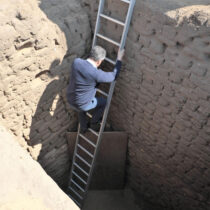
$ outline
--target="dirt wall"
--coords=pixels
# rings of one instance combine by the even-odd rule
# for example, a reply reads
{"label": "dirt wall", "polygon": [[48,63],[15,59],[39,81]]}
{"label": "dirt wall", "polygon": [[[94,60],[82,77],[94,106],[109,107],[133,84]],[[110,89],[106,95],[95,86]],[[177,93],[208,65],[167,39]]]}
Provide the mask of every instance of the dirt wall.
{"label": "dirt wall", "polygon": [[[208,209],[210,202],[209,170],[210,152],[209,148],[210,130],[210,71],[209,67],[210,61],[210,12],[209,1],[201,1],[194,3],[190,1],[154,1],[136,1],[136,4],[126,45],[126,54],[122,71],[117,83],[110,111],[109,118],[115,130],[125,130],[129,135],[127,178],[128,184],[136,191],[137,199],[143,198],[154,204],[150,209],[197,209]],[[116,2],[110,0],[107,7],[112,10],[111,16],[122,15],[124,5],[120,7],[120,1]],[[91,17],[93,26],[95,21],[97,6],[97,1],[89,1],[89,4],[85,1]],[[108,27],[104,32],[113,38],[117,37],[117,27]]]}
{"label": "dirt wall", "polygon": [[13,0],[11,1],[1,1],[0,12],[0,71],[0,119],[8,129],[10,129],[17,138],[22,146],[29,151],[33,158],[39,161],[46,171],[50,175],[61,185],[66,186],[67,179],[69,171],[69,156],[65,134],[67,130],[76,129],[76,121],[75,114],[69,110],[65,97],[65,89],[67,85],[69,76],[69,71],[72,60],[85,54],[85,50],[89,47],[90,39],[90,32],[89,21],[86,14],[81,7],[79,1],[53,1],[43,0],[41,1]]}

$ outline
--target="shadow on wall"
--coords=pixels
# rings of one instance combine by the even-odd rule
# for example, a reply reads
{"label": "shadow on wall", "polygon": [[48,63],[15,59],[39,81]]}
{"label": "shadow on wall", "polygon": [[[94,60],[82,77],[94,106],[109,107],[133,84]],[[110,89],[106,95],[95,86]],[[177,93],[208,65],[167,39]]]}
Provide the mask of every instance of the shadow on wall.
{"label": "shadow on wall", "polygon": [[36,111],[33,117],[31,125],[30,134],[30,140],[29,145],[33,147],[30,152],[32,154],[33,158],[38,160],[42,166],[46,171],[56,182],[62,186],[64,186],[68,175],[68,164],[69,160],[67,147],[66,142],[65,134],[68,129],[76,129],[75,116],[73,112],[69,112],[66,107],[65,96],[65,89],[67,82],[64,78],[62,74],[62,69],[59,64],[59,60],[55,60],[51,65],[50,69],[42,74],[36,75],[37,79],[48,80],[52,78],[46,87],[37,105]]}
{"label": "shadow on wall", "polygon": [[54,60],[51,65],[49,70],[43,71],[36,75],[36,79],[46,81],[47,85],[37,105],[36,111],[33,117],[31,125],[30,133],[29,150],[34,159],[37,159],[42,166],[51,177],[63,188],[67,186],[69,171],[69,159],[68,148],[65,135],[68,130],[75,131],[77,126],[75,113],[69,109],[66,99],[66,89],[68,82],[70,66],[74,58],[84,56],[87,50],[90,46],[90,30],[89,21],[87,16],[82,9],[79,3],[74,0],[69,1],[57,0],[52,1],[50,0],[42,0],[39,7],[42,9],[49,19],[59,26],[59,27],[65,34],[67,42],[67,52],[62,61],[58,60]]}

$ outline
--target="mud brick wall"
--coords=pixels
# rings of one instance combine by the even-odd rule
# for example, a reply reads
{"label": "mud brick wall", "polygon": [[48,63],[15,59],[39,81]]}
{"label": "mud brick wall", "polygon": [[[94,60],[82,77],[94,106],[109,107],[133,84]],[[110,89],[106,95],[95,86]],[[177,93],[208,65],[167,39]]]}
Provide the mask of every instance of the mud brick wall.
{"label": "mud brick wall", "polygon": [[[162,1],[157,2],[151,1],[137,1],[127,41],[124,65],[117,83],[110,111],[109,118],[115,130],[125,130],[129,134],[127,178],[128,185],[136,191],[137,199],[143,198],[154,204],[150,209],[177,209],[182,210],[186,209],[207,210],[210,205],[210,187],[209,183],[210,169],[210,89],[210,7],[206,5],[210,2],[206,1],[197,2],[200,6],[191,5],[189,1]],[[91,9],[92,24],[95,20],[97,5],[95,1],[86,6]],[[109,34],[116,36],[115,31]],[[117,9],[114,14],[120,13]],[[110,5],[115,3],[109,1]]]}
{"label": "mud brick wall", "polygon": [[210,205],[210,190],[209,181],[210,173],[209,169],[210,157],[210,71],[210,22],[208,26],[201,26],[202,22],[195,17],[194,13],[190,17],[193,21],[188,25],[187,21],[178,26],[175,25],[176,23],[143,7],[138,7],[135,11],[131,29],[127,42],[127,49],[126,54],[125,67],[121,74],[118,82],[113,100],[110,117],[116,129],[121,129],[126,130],[129,134],[129,151],[128,156],[129,164],[127,177],[129,184],[140,194],[148,200],[153,203],[157,202],[167,209],[207,209]]}
{"label": "mud brick wall", "polygon": [[75,113],[70,110],[65,98],[65,90],[68,81],[70,65],[72,61],[75,57],[84,55],[90,44],[90,29],[88,17],[81,7],[80,2],[72,0],[66,1],[53,1],[43,0],[39,2],[35,0],[29,1],[25,0],[11,1],[2,0],[0,8],[0,15],[1,19],[0,24],[0,119],[3,124],[15,134],[20,144],[29,151],[32,157],[40,162],[49,175],[62,186],[66,185],[69,168],[69,156],[65,134],[67,130],[71,130],[76,128],[76,120]]}

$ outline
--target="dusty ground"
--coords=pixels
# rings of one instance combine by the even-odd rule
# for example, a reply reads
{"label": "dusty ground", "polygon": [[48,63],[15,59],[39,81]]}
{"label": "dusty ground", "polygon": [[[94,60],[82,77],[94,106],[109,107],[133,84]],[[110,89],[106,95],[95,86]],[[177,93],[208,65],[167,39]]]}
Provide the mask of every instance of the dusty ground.
{"label": "dusty ground", "polygon": [[26,151],[22,148],[20,146],[7,131],[5,128],[0,125],[0,151],[1,155],[0,162],[1,167],[0,174],[0,210],[64,210],[68,209],[75,210],[79,210],[77,206],[73,202],[58,186],[46,173],[38,163],[32,159]]}

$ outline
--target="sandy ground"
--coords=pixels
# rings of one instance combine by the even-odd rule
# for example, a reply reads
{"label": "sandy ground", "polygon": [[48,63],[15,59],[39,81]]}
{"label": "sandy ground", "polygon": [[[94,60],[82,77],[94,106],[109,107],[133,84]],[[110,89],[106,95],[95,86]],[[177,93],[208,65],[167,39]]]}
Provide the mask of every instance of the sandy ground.
{"label": "sandy ground", "polygon": [[85,203],[83,210],[141,210],[134,202],[134,196],[131,190],[126,190],[122,191],[118,190],[114,190],[110,191],[89,191],[88,196]]}
{"label": "sandy ground", "polygon": [[33,210],[49,210],[51,209],[47,208],[46,207],[40,200],[29,196],[24,194],[20,195],[16,195],[18,196],[15,198],[10,198],[6,203],[2,204],[0,204],[0,210]]}
{"label": "sandy ground", "polygon": [[0,155],[1,153],[0,164],[1,167],[0,172],[0,210],[70,210],[80,210],[74,203],[58,186],[51,177],[48,176],[39,163],[33,160],[29,155],[18,143],[14,138],[4,127],[0,125]]}

